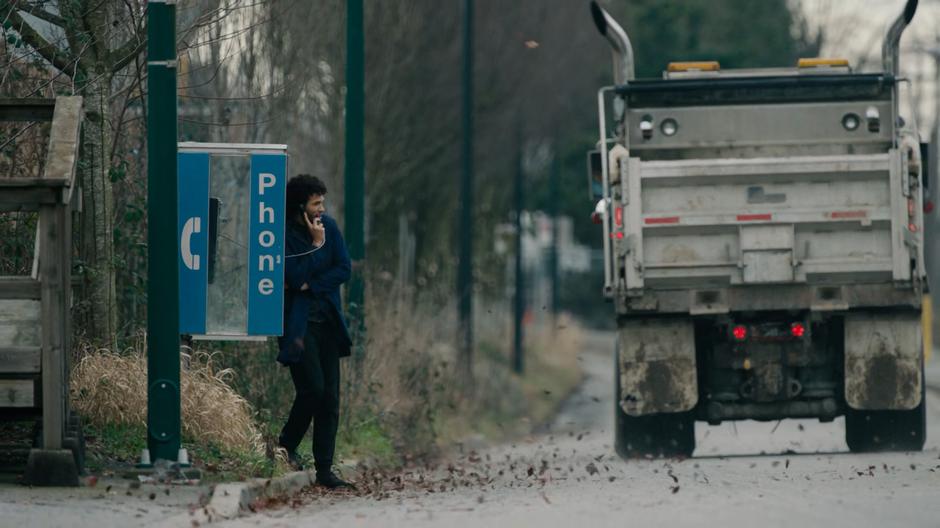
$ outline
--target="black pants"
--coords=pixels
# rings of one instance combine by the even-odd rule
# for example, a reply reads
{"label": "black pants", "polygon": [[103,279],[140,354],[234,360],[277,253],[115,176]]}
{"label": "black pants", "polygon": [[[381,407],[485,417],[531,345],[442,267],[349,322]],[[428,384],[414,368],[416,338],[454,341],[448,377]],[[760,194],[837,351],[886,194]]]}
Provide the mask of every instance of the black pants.
{"label": "black pants", "polygon": [[339,403],[340,373],[338,348],[335,344],[334,331],[329,323],[311,323],[307,327],[301,363],[289,366],[296,394],[288,419],[280,434],[280,444],[290,450],[295,450],[302,440],[312,421],[314,426],[312,448],[317,471],[329,471],[333,463],[336,436],[339,419]]}

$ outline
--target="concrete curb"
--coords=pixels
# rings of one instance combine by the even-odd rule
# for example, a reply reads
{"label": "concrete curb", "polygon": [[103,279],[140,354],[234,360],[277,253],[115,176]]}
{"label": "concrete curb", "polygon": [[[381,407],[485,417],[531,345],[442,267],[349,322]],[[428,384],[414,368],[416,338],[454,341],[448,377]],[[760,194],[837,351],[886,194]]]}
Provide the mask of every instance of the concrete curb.
{"label": "concrete curb", "polygon": [[223,483],[216,486],[207,505],[193,511],[173,516],[154,526],[168,527],[199,526],[217,521],[235,518],[242,513],[250,511],[250,506],[260,499],[267,499],[286,496],[294,494],[315,481],[315,474],[301,471],[269,479],[253,479],[245,482]]}

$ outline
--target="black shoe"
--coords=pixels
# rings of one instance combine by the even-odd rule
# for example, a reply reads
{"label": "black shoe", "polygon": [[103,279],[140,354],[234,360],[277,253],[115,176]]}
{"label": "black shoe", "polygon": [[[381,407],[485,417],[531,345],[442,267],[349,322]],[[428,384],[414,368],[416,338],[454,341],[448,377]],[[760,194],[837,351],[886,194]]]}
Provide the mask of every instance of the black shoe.
{"label": "black shoe", "polygon": [[346,488],[355,491],[356,487],[352,484],[341,479],[331,471],[320,473],[319,471],[316,476],[316,483],[329,489]]}
{"label": "black shoe", "polygon": [[286,451],[288,465],[295,471],[304,471],[304,465],[302,457],[294,450],[289,449],[283,446],[279,446]]}

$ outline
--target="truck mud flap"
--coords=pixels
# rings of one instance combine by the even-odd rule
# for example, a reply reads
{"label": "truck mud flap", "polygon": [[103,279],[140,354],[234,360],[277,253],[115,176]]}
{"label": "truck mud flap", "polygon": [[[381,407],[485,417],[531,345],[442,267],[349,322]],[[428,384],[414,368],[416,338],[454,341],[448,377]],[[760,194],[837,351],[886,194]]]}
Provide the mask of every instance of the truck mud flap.
{"label": "truck mud flap", "polygon": [[845,316],[845,398],[848,405],[856,410],[909,410],[919,406],[921,399],[923,339],[919,312],[901,314],[856,314]]}
{"label": "truck mud flap", "polygon": [[695,352],[694,327],[692,320],[646,319],[622,322],[619,331],[619,346],[620,406],[627,415],[638,416],[659,413],[671,413],[687,411],[693,408],[698,400],[698,394]]}

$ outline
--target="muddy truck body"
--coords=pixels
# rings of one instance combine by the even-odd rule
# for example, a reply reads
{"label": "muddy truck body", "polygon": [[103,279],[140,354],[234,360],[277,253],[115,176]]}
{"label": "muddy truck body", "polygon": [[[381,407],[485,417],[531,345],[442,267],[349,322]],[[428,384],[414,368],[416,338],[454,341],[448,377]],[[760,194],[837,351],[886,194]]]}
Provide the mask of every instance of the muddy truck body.
{"label": "muddy truck body", "polygon": [[660,79],[634,79],[632,48],[627,34],[607,12],[592,2],[594,21],[613,49],[615,84],[598,92],[599,143],[588,165],[604,235],[605,296],[614,306],[619,334],[615,354],[616,447],[621,456],[691,455],[695,446],[694,423],[795,418],[845,419],[847,445],[853,451],[922,449],[925,437],[922,308],[926,287],[923,244],[923,161],[915,123],[899,114],[899,100],[910,86],[898,73],[898,41],[917,8],[912,0],[888,31],[883,47],[883,72],[857,74],[844,60],[804,59],[794,68],[723,70],[717,62],[672,63]]}

